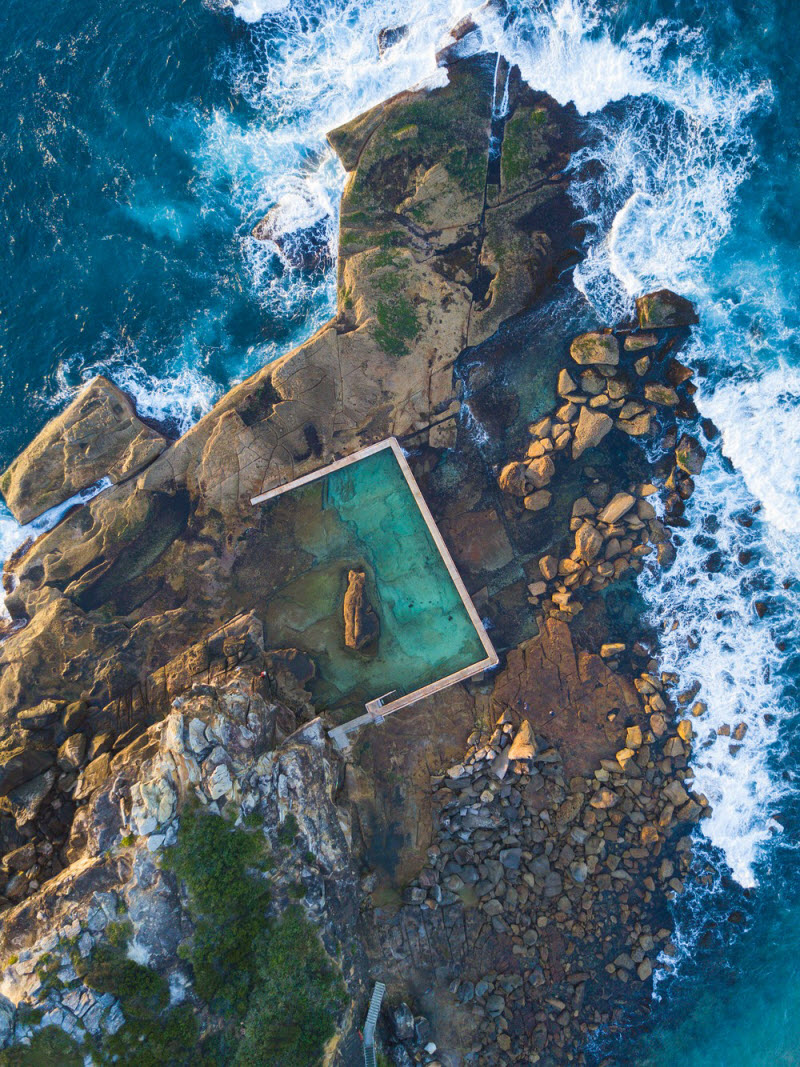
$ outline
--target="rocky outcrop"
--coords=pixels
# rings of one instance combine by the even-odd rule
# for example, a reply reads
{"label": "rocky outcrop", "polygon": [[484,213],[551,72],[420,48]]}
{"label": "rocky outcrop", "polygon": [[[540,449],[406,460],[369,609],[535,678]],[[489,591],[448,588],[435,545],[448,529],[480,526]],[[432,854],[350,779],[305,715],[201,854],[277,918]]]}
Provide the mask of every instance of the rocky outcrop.
{"label": "rocky outcrop", "polygon": [[363,650],[374,644],[378,639],[380,628],[378,617],[368,599],[365,586],[366,576],[363,571],[352,570],[348,571],[348,583],[343,602],[344,626],[344,640],[347,647],[356,650]]}
{"label": "rocky outcrop", "polygon": [[[46,695],[73,700],[94,687],[116,697],[209,629],[273,591],[293,551],[256,531],[250,496],[393,433],[441,448],[453,444],[460,403],[452,368],[460,353],[536,300],[571,249],[571,207],[565,167],[577,142],[575,112],[524,86],[516,72],[509,81],[510,109],[497,172],[488,155],[496,56],[478,56],[453,63],[445,87],[399,94],[329,135],[350,175],[342,202],[339,251],[339,291],[336,317],[300,348],[269,365],[233,390],[203,419],[137,477],[104,492],[41,537],[9,568],[7,604],[15,619],[31,618],[28,628],[7,638],[0,652],[0,707],[5,715]],[[62,636],[58,647],[50,647],[53,624]],[[42,664],[36,681],[24,661]]]}
{"label": "rocky outcrop", "polygon": [[[56,1026],[87,1049],[128,1025],[120,1000],[86,978],[87,964],[126,931],[130,957],[168,981],[181,1000],[189,1000],[203,1028],[219,1025],[198,1000],[181,945],[191,942],[193,920],[175,877],[160,860],[176,839],[178,826],[189,804],[217,814],[223,807],[240,826],[245,818],[274,847],[272,912],[279,915],[298,884],[303,886],[307,912],[333,946],[344,946],[357,914],[347,815],[335,805],[340,779],[340,764],[317,719],[283,734],[293,713],[264,697],[261,673],[250,666],[233,668],[216,685],[196,684],[183,698],[176,698],[168,716],[110,759],[102,776],[92,776],[89,764],[78,781],[85,783],[69,843],[70,862],[58,875],[23,902],[5,911],[0,937],[3,1045],[30,1040],[41,1027]],[[11,877],[21,877],[36,864],[36,849],[29,845],[4,858]],[[355,995],[361,992],[357,971],[346,971]]]}
{"label": "rocky outcrop", "polygon": [[130,477],[152,462],[166,447],[167,439],[138,418],[130,398],[106,378],[97,375],[76,397],[61,414],[51,421],[0,478],[0,488],[13,515],[23,525],[103,478],[115,483]]}

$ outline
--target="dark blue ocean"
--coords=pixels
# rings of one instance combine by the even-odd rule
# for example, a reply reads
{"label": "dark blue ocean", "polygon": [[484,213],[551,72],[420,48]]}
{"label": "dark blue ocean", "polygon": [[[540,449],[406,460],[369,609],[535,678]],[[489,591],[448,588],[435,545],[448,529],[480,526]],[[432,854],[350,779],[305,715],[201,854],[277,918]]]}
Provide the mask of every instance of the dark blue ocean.
{"label": "dark blue ocean", "polygon": [[[703,320],[691,349],[701,412],[720,428],[688,512],[692,522],[674,569],[665,575],[643,571],[640,588],[662,633],[663,666],[700,685],[709,712],[697,723],[696,784],[715,807],[698,840],[698,874],[707,876],[674,903],[679,949],[659,980],[649,1020],[601,1042],[597,1052],[620,1064],[755,1067],[800,1063],[800,924],[798,734],[798,541],[800,537],[800,7],[795,0],[639,0],[627,3],[544,0],[477,12],[488,46],[503,50],[533,86],[575,103],[587,122],[587,146],[575,161],[575,194],[588,235],[575,283],[609,323],[628,313],[634,295],[663,284],[692,297]],[[437,79],[435,42],[470,7],[459,0],[250,0],[215,2],[12,0],[4,10],[0,38],[0,467],[4,467],[89,376],[105,371],[135,395],[140,411],[182,432],[231,385],[311,334],[335,306],[335,267],[304,274],[249,231],[269,208],[286,231],[321,221],[335,251],[337,206],[345,175],[324,141],[325,131],[403,87]],[[0,509],[0,555],[7,555],[26,534]],[[406,24],[409,34],[380,56],[377,31]],[[748,729],[738,752],[716,730],[741,723]]]}

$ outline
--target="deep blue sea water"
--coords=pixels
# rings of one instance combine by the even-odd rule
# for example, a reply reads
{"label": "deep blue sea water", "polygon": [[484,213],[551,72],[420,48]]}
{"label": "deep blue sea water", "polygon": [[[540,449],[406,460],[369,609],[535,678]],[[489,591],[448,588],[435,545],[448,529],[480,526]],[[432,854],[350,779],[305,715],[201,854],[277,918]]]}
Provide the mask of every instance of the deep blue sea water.
{"label": "deep blue sea water", "polygon": [[[587,223],[586,255],[575,281],[607,322],[624,315],[636,293],[665,284],[694,298],[703,318],[690,354],[698,375],[698,405],[720,428],[689,510],[693,525],[671,573],[642,573],[641,588],[663,633],[663,665],[700,684],[710,711],[698,724],[697,785],[715,805],[701,837],[698,866],[707,858],[716,873],[709,887],[688,892],[674,904],[681,950],[673,975],[660,981],[649,1024],[610,1039],[600,1050],[621,1064],[737,1067],[800,1063],[800,879],[798,875],[798,539],[800,535],[800,289],[797,269],[800,216],[800,10],[795,0],[636,0],[626,3],[544,0],[478,13],[487,40],[519,64],[530,83],[576,105],[586,118],[590,144],[576,161],[576,196]],[[333,247],[343,172],[324,142],[324,131],[399,89],[436,77],[434,43],[470,6],[458,0],[247,0],[234,4],[64,0],[14,0],[3,10],[0,40],[0,197],[4,238],[0,245],[0,462],[3,467],[88,376],[105,370],[135,394],[142,411],[184,430],[231,384],[312,332],[334,306],[334,270],[304,276],[249,233],[264,211],[277,206],[286,229],[327,218]],[[9,552],[24,533],[0,510],[0,554]],[[407,23],[411,32],[381,57],[378,30]],[[748,724],[741,750],[732,754],[718,726]],[[754,602],[767,601],[768,613],[759,619]]]}

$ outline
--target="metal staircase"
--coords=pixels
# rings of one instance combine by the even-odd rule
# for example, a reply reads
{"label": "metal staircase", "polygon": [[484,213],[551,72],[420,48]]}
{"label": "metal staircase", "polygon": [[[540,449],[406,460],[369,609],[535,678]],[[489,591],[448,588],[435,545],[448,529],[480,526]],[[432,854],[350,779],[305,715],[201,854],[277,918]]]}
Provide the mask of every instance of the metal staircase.
{"label": "metal staircase", "polygon": [[382,1002],[385,992],[385,984],[378,982],[374,987],[364,1027],[364,1059],[365,1067],[376,1067],[375,1040],[375,1030],[379,1015]]}

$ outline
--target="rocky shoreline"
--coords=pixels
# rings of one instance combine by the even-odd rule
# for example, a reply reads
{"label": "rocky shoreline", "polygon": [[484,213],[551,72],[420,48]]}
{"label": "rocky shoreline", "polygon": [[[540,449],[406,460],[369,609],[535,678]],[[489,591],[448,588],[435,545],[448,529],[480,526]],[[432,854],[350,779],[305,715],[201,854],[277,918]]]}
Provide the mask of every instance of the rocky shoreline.
{"label": "rocky shoreline", "polygon": [[[114,384],[97,378],[11,465],[0,486],[22,522],[106,476],[115,483],[8,560],[3,580],[12,621],[0,638],[0,1047],[51,1040],[54,1026],[64,1036],[63,1063],[81,1047],[102,1063],[131,1034],[156,1032],[173,1007],[142,1005],[108,983],[107,953],[135,962],[137,980],[168,989],[194,1014],[196,1047],[228,1031],[229,1020],[197,985],[196,949],[203,920],[185,880],[169,866],[198,804],[205,818],[223,820],[246,853],[248,834],[267,844],[271,869],[241,872],[272,896],[266,912],[272,938],[300,901],[347,993],[331,1001],[325,1063],[350,1066],[362,1056],[357,1035],[373,979],[389,987],[381,1042],[396,1066],[586,1062],[587,1035],[616,1027],[629,1006],[643,1007],[671,950],[668,902],[682,888],[691,860],[690,830],[709,808],[691,789],[692,689],[659,671],[656,644],[638,617],[634,579],[647,565],[671,566],[672,539],[703,463],[690,371],[676,359],[696,319],[689,302],[664,290],[637,300],[636,322],[571,335],[565,325],[543,339],[549,354],[532,368],[488,349],[547,303],[578,253],[566,165],[581,140],[577,115],[508,74],[509,109],[498,150],[490,150],[497,56],[476,54],[466,25],[443,54],[448,86],[401,94],[329,135],[350,175],[342,202],[337,316],[308,342],[238,386],[177,443],[145,425]],[[344,760],[327,740],[328,710],[315,696],[316,664],[301,648],[274,647],[260,615],[297,564],[297,547],[249,506],[251,496],[391,434],[398,436],[473,598],[492,626],[501,661],[498,671],[434,696],[368,730]],[[351,571],[345,610],[352,649],[379,638],[360,572]],[[472,430],[493,402],[503,409],[483,451]],[[252,991],[237,1034],[257,1007]]]}

